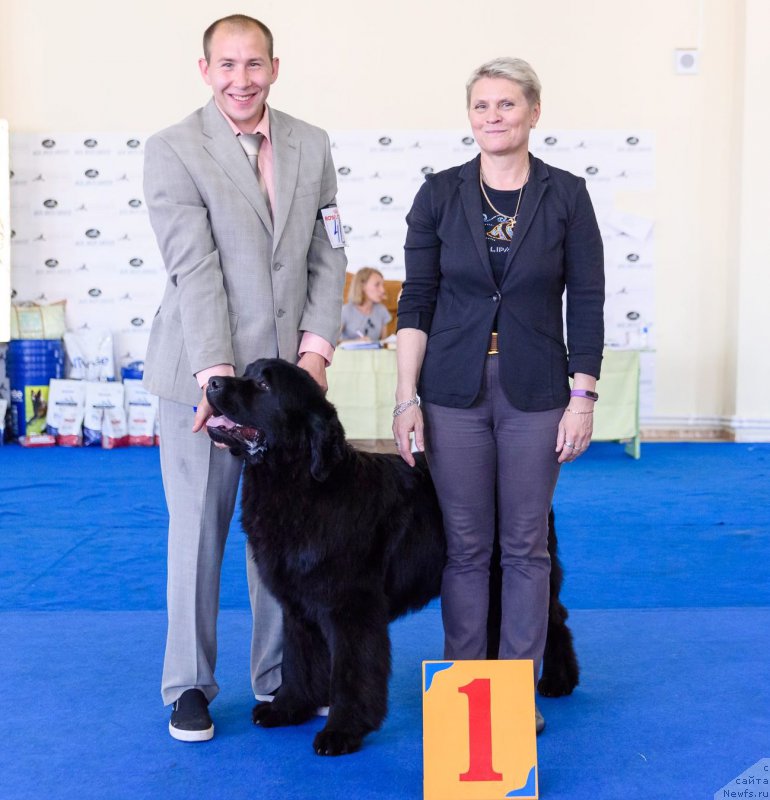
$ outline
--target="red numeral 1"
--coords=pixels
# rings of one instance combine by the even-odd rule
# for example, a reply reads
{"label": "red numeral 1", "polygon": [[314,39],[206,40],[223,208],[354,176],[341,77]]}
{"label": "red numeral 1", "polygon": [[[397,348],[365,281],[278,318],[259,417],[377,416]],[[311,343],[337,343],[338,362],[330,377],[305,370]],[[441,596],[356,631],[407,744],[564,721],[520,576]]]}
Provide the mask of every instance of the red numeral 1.
{"label": "red numeral 1", "polygon": [[458,692],[466,694],[468,698],[469,714],[469,770],[459,775],[460,781],[502,781],[503,775],[494,770],[492,764],[492,747],[490,679],[476,678],[467,685],[458,688]]}

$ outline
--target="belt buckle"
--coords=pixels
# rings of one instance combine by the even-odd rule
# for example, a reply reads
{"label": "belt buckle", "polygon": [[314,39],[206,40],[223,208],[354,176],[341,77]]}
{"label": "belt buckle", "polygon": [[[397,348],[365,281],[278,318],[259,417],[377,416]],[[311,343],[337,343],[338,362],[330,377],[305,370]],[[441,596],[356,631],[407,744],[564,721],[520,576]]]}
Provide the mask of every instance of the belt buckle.
{"label": "belt buckle", "polygon": [[489,348],[487,352],[488,355],[495,355],[499,353],[498,346],[498,333],[495,331],[493,331],[490,338]]}

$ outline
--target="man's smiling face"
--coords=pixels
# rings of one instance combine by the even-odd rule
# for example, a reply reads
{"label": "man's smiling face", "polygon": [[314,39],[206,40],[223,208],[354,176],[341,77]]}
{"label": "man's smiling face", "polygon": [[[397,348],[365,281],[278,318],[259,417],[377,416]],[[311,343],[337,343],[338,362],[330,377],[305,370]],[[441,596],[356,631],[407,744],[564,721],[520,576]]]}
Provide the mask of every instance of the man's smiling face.
{"label": "man's smiling face", "polygon": [[209,59],[200,58],[199,65],[204,81],[211,86],[215,99],[219,106],[233,121],[242,132],[251,133],[262,118],[270,87],[278,77],[279,59],[270,57],[267,39],[261,30],[255,26],[244,28],[223,24],[215,30],[210,43]]}

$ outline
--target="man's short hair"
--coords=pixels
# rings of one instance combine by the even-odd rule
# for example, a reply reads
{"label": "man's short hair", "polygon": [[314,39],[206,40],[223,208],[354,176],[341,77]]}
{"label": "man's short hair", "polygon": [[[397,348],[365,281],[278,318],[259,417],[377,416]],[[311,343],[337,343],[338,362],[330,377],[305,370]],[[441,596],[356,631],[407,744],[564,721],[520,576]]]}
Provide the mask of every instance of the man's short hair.
{"label": "man's short hair", "polygon": [[273,35],[269,28],[263,23],[255,18],[240,14],[233,14],[217,20],[210,25],[203,34],[203,48],[205,60],[208,63],[210,59],[210,50],[211,40],[217,28],[222,25],[228,25],[240,29],[246,29],[250,27],[256,27],[261,30],[265,37],[267,42],[269,56],[272,62],[273,56]]}

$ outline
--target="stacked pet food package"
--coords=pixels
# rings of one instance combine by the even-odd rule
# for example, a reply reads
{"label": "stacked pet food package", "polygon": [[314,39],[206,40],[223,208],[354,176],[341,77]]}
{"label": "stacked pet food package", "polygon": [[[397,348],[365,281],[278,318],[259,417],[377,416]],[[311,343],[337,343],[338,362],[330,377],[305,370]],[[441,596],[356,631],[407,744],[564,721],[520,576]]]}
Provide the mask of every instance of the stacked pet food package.
{"label": "stacked pet food package", "polygon": [[64,333],[68,379],[51,380],[48,406],[47,431],[59,446],[81,446],[108,449],[130,446],[153,446],[158,443],[157,398],[144,389],[141,378],[143,365],[139,361],[126,364],[121,370],[122,383],[115,381],[112,338],[109,333],[89,331]]}
{"label": "stacked pet food package", "polygon": [[[158,444],[157,399],[142,387],[143,364],[137,360],[124,364],[120,371],[121,382],[116,380],[112,335],[108,332],[88,330],[66,331],[64,324],[64,308],[62,303],[56,325],[51,324],[52,308],[25,304],[23,313],[12,315],[12,337],[6,358],[10,383],[11,436],[27,447],[82,446],[109,449],[128,446],[153,446]],[[42,318],[47,323],[34,326],[30,320]]]}
{"label": "stacked pet food package", "polygon": [[49,385],[50,379],[64,377],[64,351],[62,339],[64,331],[64,302],[44,305],[33,303],[14,303],[11,308],[11,339],[5,351],[5,370],[7,377],[0,385],[1,394],[7,389],[9,406],[3,432],[3,438],[17,441],[28,447],[51,446],[55,441],[45,432]]}

